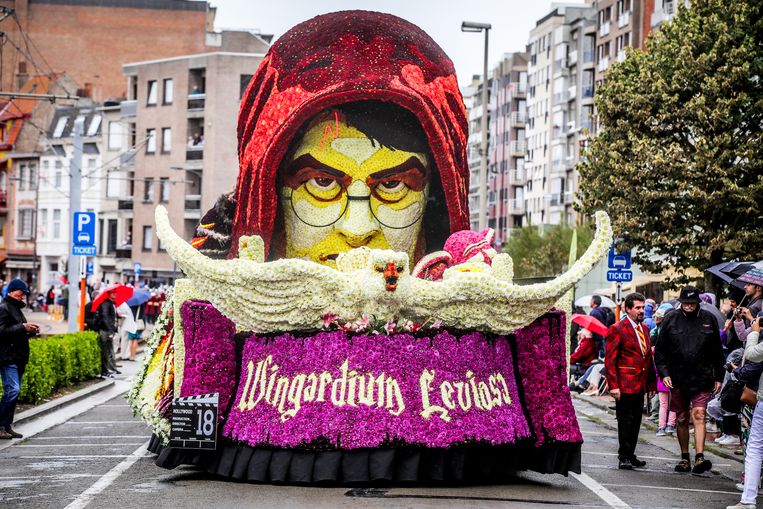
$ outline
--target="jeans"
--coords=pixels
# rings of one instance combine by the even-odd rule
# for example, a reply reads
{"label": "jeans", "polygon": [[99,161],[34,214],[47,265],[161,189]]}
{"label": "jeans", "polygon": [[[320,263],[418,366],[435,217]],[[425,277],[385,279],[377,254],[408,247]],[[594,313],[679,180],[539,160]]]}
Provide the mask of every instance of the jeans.
{"label": "jeans", "polygon": [[749,435],[746,446],[744,487],[741,502],[747,504],[755,504],[756,500],[763,461],[763,402],[759,401],[756,405],[754,411]]}
{"label": "jeans", "polygon": [[101,329],[100,334],[101,358],[101,368],[103,374],[116,371],[116,365],[114,353],[113,338],[112,340],[113,334]]}
{"label": "jeans", "polygon": [[16,364],[0,366],[0,376],[2,379],[3,393],[2,399],[0,399],[0,428],[7,429],[13,422],[15,410],[21,386],[21,380],[23,373],[23,369],[19,370]]}
{"label": "jeans", "polygon": [[658,392],[659,404],[659,422],[658,427],[663,429],[666,425],[673,427],[676,425],[676,412],[669,412],[669,406],[670,392]]}

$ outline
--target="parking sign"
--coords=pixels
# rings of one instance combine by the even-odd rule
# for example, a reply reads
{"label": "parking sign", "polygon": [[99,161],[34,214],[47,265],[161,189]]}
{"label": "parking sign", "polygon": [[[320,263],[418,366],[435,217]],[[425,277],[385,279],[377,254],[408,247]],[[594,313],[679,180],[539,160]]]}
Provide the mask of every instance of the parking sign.
{"label": "parking sign", "polygon": [[79,246],[91,246],[95,244],[95,229],[96,217],[94,212],[74,212],[73,223],[73,244]]}

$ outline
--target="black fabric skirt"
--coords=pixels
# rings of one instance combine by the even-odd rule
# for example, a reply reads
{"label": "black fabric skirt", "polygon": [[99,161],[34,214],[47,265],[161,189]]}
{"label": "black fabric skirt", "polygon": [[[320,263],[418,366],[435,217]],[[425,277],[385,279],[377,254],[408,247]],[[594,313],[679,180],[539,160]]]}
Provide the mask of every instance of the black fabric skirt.
{"label": "black fabric skirt", "polygon": [[417,447],[405,447],[349,450],[310,451],[295,449],[271,448],[234,444],[223,438],[218,440],[218,449],[214,451],[200,451],[174,448],[162,445],[160,438],[153,435],[148,449],[159,456],[155,463],[161,467],[171,469],[183,464],[190,464],[224,479],[250,482],[313,485],[346,485],[453,484],[491,484],[507,482],[519,471],[526,470],[567,475],[569,471],[581,473],[581,444],[551,443],[537,448],[532,443],[505,446],[465,445],[445,449]]}

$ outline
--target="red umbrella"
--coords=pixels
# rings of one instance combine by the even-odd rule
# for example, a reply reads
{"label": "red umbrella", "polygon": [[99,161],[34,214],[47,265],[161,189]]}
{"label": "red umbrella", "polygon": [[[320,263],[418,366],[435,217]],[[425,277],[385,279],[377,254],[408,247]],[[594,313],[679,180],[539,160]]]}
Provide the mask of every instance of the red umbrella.
{"label": "red umbrella", "polygon": [[117,293],[115,302],[115,306],[118,306],[131,298],[134,290],[132,287],[125,286],[121,284],[112,284],[104,289],[93,301],[91,307],[91,311],[95,312],[102,302],[108,298],[109,293],[113,292]]}
{"label": "red umbrella", "polygon": [[572,314],[572,322],[576,323],[587,329],[592,332],[599,335],[606,336],[608,332],[608,327],[602,323],[594,317],[589,315],[579,314]]}

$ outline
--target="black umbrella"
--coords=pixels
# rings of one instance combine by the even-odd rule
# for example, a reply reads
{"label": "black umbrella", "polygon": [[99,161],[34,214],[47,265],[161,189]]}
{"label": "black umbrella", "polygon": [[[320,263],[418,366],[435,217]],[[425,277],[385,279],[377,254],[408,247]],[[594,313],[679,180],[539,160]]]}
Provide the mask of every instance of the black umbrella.
{"label": "black umbrella", "polygon": [[744,289],[744,283],[735,280],[753,267],[753,262],[724,262],[706,269],[705,271],[720,279],[727,284],[740,289]]}

